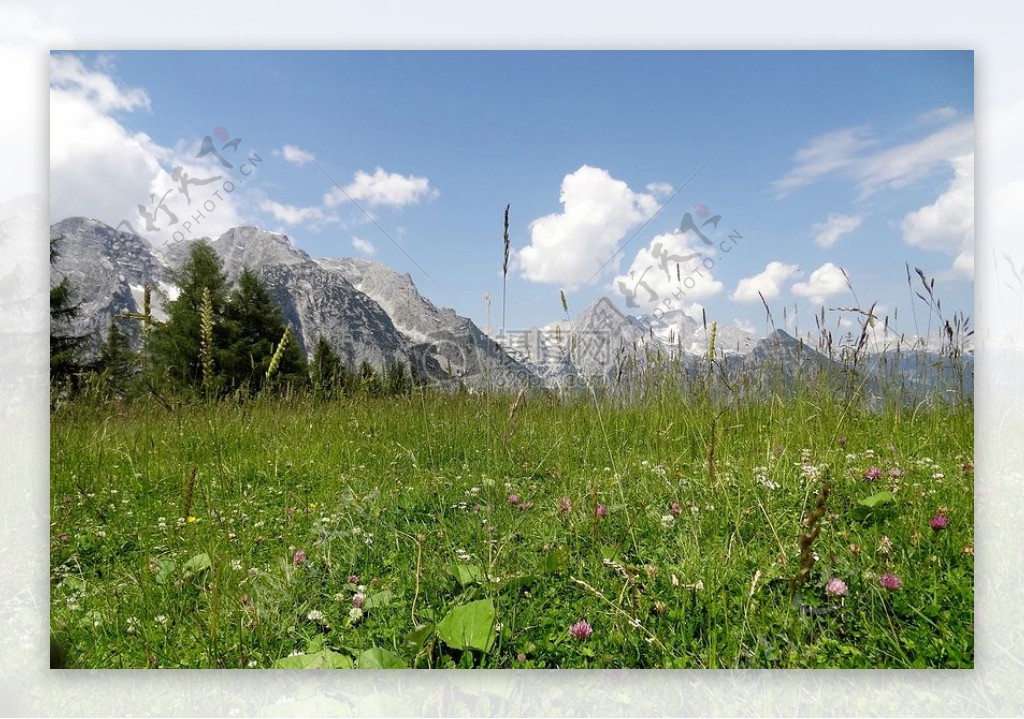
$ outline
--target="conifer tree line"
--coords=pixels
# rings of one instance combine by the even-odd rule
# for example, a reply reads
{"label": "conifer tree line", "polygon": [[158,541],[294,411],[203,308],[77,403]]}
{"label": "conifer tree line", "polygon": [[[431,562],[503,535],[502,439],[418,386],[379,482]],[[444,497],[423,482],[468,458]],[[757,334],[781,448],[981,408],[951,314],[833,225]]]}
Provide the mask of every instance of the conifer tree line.
{"label": "conifer tree line", "polygon": [[[88,358],[91,336],[76,334],[71,330],[82,309],[67,276],[50,290],[50,367],[51,391],[69,396],[90,392],[103,397],[124,397],[152,393],[160,396],[190,394],[211,398],[251,396],[268,392],[312,392],[323,398],[360,393],[375,395],[400,395],[412,391],[413,379],[400,360],[378,369],[365,362],[357,368],[346,365],[325,337],[321,336],[309,364],[278,305],[255,273],[245,267],[232,287],[218,255],[208,243],[200,239],[192,245],[185,263],[171,276],[180,293],[165,306],[166,320],[156,321],[150,313],[148,294],[143,313],[122,314],[113,319],[97,356]],[[142,324],[142,352],[133,350],[128,325],[135,322]],[[51,266],[59,255],[59,237],[51,239],[50,258]]]}

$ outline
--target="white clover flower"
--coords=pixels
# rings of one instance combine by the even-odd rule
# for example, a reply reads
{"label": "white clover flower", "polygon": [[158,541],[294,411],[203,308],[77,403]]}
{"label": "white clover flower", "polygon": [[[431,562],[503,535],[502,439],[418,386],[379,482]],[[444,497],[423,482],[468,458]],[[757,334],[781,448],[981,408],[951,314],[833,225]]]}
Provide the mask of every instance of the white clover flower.
{"label": "white clover flower", "polygon": [[326,625],[326,620],[325,615],[320,611],[316,609],[312,609],[307,615],[308,620],[315,623],[319,625]]}
{"label": "white clover flower", "polygon": [[155,622],[162,625],[167,623],[167,619],[166,615],[160,614],[155,617]]}
{"label": "white clover flower", "polygon": [[230,562],[231,569],[237,571],[241,571],[242,567],[242,563],[241,560],[235,559]]}
{"label": "white clover flower", "polygon": [[670,515],[663,515],[661,518],[661,524],[666,527],[670,526],[674,523],[675,519],[674,515],[668,514]]}
{"label": "white clover flower", "polygon": [[363,611],[361,608],[353,606],[349,612],[349,616],[350,620],[353,624],[359,621],[363,616]]}

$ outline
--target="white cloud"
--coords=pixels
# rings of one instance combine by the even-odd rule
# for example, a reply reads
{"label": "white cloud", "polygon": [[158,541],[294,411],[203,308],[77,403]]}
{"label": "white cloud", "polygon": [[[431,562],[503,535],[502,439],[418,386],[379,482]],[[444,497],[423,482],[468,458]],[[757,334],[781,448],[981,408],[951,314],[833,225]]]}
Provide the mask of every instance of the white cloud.
{"label": "white cloud", "polygon": [[355,249],[360,252],[367,255],[371,255],[375,254],[376,250],[375,246],[370,242],[358,237],[353,237],[352,244]]}
{"label": "white cloud", "polygon": [[559,283],[570,289],[590,279],[614,253],[617,243],[632,229],[652,216],[658,209],[658,202],[653,195],[633,192],[624,181],[615,179],[604,169],[583,165],[574,172],[565,176],[561,184],[560,201],[563,206],[562,212],[541,217],[530,223],[531,243],[516,253],[522,277],[530,281]]}
{"label": "white cloud", "polygon": [[921,114],[917,118],[917,123],[922,125],[933,124],[940,124],[949,122],[959,117],[959,111],[951,106],[944,106],[927,111]]}
{"label": "white cloud", "polygon": [[816,244],[822,248],[831,248],[841,236],[858,228],[862,222],[863,217],[830,213],[825,222],[817,223],[812,227],[812,235]]}
{"label": "white cloud", "polygon": [[778,196],[782,197],[794,190],[829,176],[839,175],[853,180],[857,185],[863,198],[880,189],[906,186],[954,158],[973,151],[973,120],[964,120],[939,129],[924,137],[882,150],[874,149],[880,144],[877,139],[870,137],[866,129],[861,127],[838,130],[814,138],[795,154],[795,166],[772,185]]}
{"label": "white cloud", "polygon": [[319,224],[336,220],[333,216],[326,215],[320,207],[298,207],[293,205],[280,203],[266,199],[260,203],[260,209],[271,214],[275,219],[288,225],[309,224]]}
{"label": "white cloud", "polygon": [[822,304],[830,297],[840,294],[848,289],[846,277],[841,268],[829,262],[822,265],[811,274],[807,282],[795,283],[791,288],[792,293],[799,296],[807,297],[813,304],[818,305]]}
{"label": "white cloud", "polygon": [[275,151],[275,154],[280,154],[285,161],[295,165],[302,166],[315,160],[314,154],[294,145],[285,144],[280,151]]}
{"label": "white cloud", "polygon": [[85,101],[101,113],[108,113],[115,110],[130,111],[142,108],[150,110],[150,100],[146,92],[140,88],[126,88],[119,86],[111,76],[101,71],[87,69],[81,59],[71,54],[53,54],[50,63],[50,76],[51,88],[57,88]]}
{"label": "white cloud", "polygon": [[[227,170],[210,156],[196,160],[200,142],[180,142],[173,148],[161,146],[145,133],[131,133],[109,113],[116,111],[129,112],[150,106],[147,94],[141,88],[123,88],[97,67],[86,68],[76,56],[56,55],[52,56],[53,80],[50,90],[50,200],[51,222],[78,215],[95,218],[115,227],[127,220],[141,236],[156,244],[167,242],[179,231],[183,237],[215,236],[242,223],[238,208],[241,192],[226,193],[222,181],[228,178]],[[142,212],[150,213],[153,229],[148,229]],[[181,175],[173,176],[176,167],[181,167]]]}
{"label": "white cloud", "polygon": [[807,185],[829,174],[851,167],[860,153],[875,143],[867,137],[867,130],[863,126],[837,130],[815,137],[795,154],[796,166],[773,183],[773,187],[780,196],[787,194],[791,191]]}
{"label": "white cloud", "polygon": [[670,183],[662,182],[653,182],[646,185],[645,189],[652,195],[659,198],[663,198],[672,195],[674,188]]}
{"label": "white cloud", "polygon": [[743,302],[760,302],[759,292],[767,300],[777,298],[781,293],[783,284],[799,274],[799,269],[796,265],[786,264],[776,261],[772,261],[767,264],[764,271],[756,275],[740,279],[731,297],[734,301]]}
{"label": "white cloud", "polygon": [[906,244],[924,249],[947,253],[955,257],[954,268],[957,274],[973,279],[974,219],[974,158],[972,154],[955,159],[952,164],[956,175],[941,195],[932,203],[906,215],[900,224]]}
{"label": "white cloud", "polygon": [[938,167],[968,153],[973,153],[974,128],[972,119],[943,128],[920,140],[903,144],[868,157],[858,164],[856,172],[862,196],[866,196],[878,189],[903,187],[924,176]]}
{"label": "white cloud", "polygon": [[691,244],[691,238],[696,241],[696,237],[688,233],[666,233],[653,238],[649,245],[640,249],[635,256],[627,272],[616,277],[612,284],[614,291],[626,299],[627,307],[644,309],[650,311],[659,306],[665,311],[691,308],[699,300],[713,296],[723,290],[723,284],[713,277],[714,262],[713,251],[702,244]]}
{"label": "white cloud", "polygon": [[324,195],[324,203],[328,206],[334,206],[346,202],[350,198],[356,201],[364,201],[373,206],[401,207],[437,198],[440,194],[438,190],[430,185],[429,179],[424,177],[408,176],[387,172],[379,166],[372,175],[362,171],[356,172],[352,182],[344,187],[344,192],[337,187]]}

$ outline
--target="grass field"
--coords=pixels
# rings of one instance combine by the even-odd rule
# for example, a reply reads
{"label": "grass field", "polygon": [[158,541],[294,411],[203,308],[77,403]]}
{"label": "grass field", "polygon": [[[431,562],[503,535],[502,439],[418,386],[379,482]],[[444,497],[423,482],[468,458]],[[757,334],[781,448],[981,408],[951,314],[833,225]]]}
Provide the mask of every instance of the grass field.
{"label": "grass field", "polygon": [[[810,394],[729,405],[662,392],[628,408],[606,401],[529,397],[511,412],[512,398],[418,392],[406,398],[260,399],[244,404],[196,402],[171,411],[154,404],[67,404],[51,414],[51,625],[74,667],[628,667],[973,667],[973,409],[968,405],[905,407],[869,412]],[[832,490],[816,513],[823,486]]]}

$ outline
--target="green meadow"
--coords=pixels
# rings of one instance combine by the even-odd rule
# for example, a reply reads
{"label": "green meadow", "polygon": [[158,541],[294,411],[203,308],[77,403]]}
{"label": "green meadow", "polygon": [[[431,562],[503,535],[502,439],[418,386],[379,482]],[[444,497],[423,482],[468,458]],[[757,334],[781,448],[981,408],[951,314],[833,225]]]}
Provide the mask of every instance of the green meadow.
{"label": "green meadow", "polygon": [[231,401],[70,401],[51,411],[51,629],[73,668],[925,668],[971,668],[974,654],[973,408],[969,402],[892,403],[871,409],[817,386],[737,400],[662,388],[627,403],[593,393],[571,398],[539,393],[514,397],[415,389],[405,396],[376,397],[358,393],[326,400],[309,393]]}

